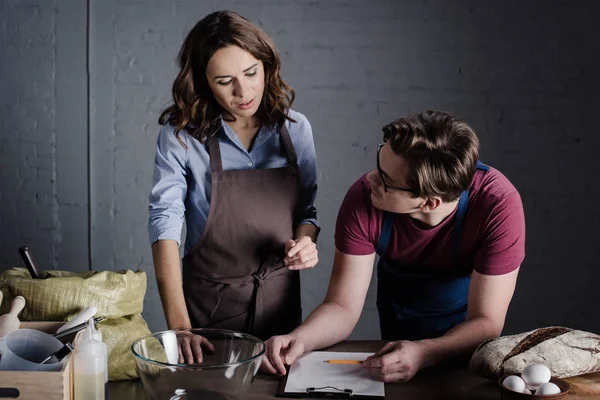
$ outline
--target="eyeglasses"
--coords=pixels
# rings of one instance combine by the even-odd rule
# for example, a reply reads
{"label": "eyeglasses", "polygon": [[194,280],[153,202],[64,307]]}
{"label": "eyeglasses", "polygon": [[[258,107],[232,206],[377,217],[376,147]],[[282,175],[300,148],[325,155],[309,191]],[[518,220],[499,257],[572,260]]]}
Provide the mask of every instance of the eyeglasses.
{"label": "eyeglasses", "polygon": [[394,186],[388,185],[385,180],[384,177],[383,171],[380,166],[380,152],[383,147],[386,143],[382,143],[378,145],[377,150],[377,168],[379,176],[380,179],[384,187],[384,191],[388,193],[388,189],[390,189],[408,192],[413,193],[417,193],[411,189]]}

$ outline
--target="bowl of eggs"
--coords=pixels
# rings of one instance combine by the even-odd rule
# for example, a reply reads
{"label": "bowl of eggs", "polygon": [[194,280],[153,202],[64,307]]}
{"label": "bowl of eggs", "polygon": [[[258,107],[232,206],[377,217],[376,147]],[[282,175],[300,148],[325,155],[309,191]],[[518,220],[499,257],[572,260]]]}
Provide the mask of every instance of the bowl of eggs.
{"label": "bowl of eggs", "polygon": [[508,374],[498,378],[498,383],[501,389],[501,398],[507,400],[530,399],[550,399],[554,400],[563,399],[570,389],[570,385],[563,380],[552,376],[549,368],[542,364],[532,364],[523,369],[520,374]]}

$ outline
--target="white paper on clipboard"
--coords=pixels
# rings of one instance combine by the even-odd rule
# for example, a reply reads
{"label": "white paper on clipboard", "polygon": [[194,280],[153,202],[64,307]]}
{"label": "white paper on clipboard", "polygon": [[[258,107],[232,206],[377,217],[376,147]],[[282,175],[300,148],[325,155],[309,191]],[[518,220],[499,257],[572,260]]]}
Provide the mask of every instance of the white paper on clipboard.
{"label": "white paper on clipboard", "polygon": [[315,388],[315,391],[332,392],[332,387],[341,390],[351,389],[353,396],[372,396],[385,397],[384,383],[376,380],[366,373],[361,365],[330,364],[323,361],[332,359],[341,360],[363,360],[374,353],[340,352],[332,352],[316,351],[304,354],[290,366],[286,385],[284,389],[285,393],[306,393],[307,388]]}

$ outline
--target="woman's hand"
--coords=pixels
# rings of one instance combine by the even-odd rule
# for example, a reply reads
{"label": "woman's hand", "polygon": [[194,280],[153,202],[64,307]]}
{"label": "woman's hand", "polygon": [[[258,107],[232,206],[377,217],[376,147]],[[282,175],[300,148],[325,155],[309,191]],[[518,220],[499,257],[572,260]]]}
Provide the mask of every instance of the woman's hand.
{"label": "woman's hand", "polygon": [[298,270],[312,268],[318,263],[318,252],[315,244],[309,236],[303,236],[295,240],[289,239],[285,244],[285,253],[284,264],[291,270]]}
{"label": "woman's hand", "polygon": [[201,363],[203,360],[203,348],[209,352],[214,352],[214,345],[204,337],[198,334],[191,332],[182,332],[177,335],[179,355],[179,364],[188,364]]}

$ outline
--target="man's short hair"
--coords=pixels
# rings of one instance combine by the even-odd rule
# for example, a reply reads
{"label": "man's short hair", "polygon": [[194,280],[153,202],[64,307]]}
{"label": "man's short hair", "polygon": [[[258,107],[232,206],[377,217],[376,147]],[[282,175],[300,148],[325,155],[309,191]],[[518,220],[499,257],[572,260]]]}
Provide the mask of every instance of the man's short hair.
{"label": "man's short hair", "polygon": [[388,142],[395,154],[403,158],[407,164],[406,181],[408,187],[414,191],[416,197],[422,197],[427,198],[437,196],[446,202],[458,199],[463,191],[468,189],[475,173],[477,161],[479,157],[479,140],[471,127],[465,122],[445,112],[429,110],[424,112],[400,118],[383,127],[384,141]]}

